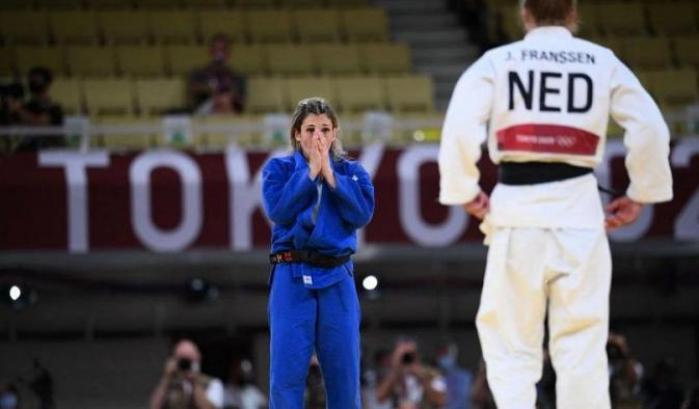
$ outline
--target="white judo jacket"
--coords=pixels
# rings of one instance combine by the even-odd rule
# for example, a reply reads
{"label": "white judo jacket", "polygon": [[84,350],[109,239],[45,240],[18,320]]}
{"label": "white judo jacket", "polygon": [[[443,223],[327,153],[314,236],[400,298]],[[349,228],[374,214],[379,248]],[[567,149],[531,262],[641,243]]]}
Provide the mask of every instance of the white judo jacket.
{"label": "white judo jacket", "polygon": [[[626,165],[630,178],[627,196],[640,203],[662,202],[672,199],[672,181],[669,163],[669,131],[657,106],[635,76],[609,49],[575,37],[565,27],[552,26],[533,29],[522,40],[488,51],[467,70],[457,82],[445,118],[439,155],[440,183],[440,203],[447,205],[464,204],[474,199],[479,192],[479,172],[476,166],[481,154],[481,145],[486,139],[492,162],[511,161],[562,162],[578,166],[594,168],[602,158],[610,114],[625,130],[624,142],[627,149]],[[523,186],[497,185],[491,196],[491,210],[485,221],[494,226],[551,227],[571,227],[586,228],[602,226],[604,217],[594,175],[587,175],[562,181]]]}

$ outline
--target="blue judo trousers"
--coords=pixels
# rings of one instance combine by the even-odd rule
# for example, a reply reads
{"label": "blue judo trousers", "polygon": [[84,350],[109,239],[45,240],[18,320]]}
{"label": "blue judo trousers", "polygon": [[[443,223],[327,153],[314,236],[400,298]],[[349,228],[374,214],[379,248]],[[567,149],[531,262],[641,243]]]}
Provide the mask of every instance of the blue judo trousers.
{"label": "blue judo trousers", "polygon": [[[302,409],[306,379],[312,352],[317,353],[325,385],[328,409],[357,409],[361,407],[360,390],[360,307],[354,282],[352,261],[330,268],[317,267],[306,263],[283,263],[275,265],[270,275],[269,317],[271,337],[270,356],[270,409]],[[263,204],[268,217],[272,222],[272,253],[294,250],[311,250],[326,256],[343,256],[355,253],[357,244],[356,230],[370,222],[374,209],[374,190],[369,175],[357,162],[341,159],[331,159],[336,183],[335,189],[331,187],[318,176],[315,181],[310,178],[308,165],[300,150],[291,155],[270,160],[263,169]]]}

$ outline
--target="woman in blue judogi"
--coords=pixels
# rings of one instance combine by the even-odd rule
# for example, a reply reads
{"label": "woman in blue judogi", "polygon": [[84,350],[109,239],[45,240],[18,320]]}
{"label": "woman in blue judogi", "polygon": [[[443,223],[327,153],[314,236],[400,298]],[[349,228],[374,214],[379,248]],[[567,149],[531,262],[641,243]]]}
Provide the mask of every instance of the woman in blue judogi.
{"label": "woman in blue judogi", "polygon": [[290,155],[270,160],[263,169],[263,202],[266,213],[273,223],[272,236],[269,314],[271,338],[270,391],[270,409],[302,409],[305,383],[311,355],[316,351],[322,370],[329,409],[353,409],[361,407],[359,377],[360,347],[359,343],[360,309],[353,277],[353,266],[349,256],[356,251],[356,230],[369,223],[374,209],[374,191],[369,174],[356,162],[347,160],[338,137],[338,121],[333,109],[322,98],[309,98],[299,102],[293,115],[290,136],[293,151]]}

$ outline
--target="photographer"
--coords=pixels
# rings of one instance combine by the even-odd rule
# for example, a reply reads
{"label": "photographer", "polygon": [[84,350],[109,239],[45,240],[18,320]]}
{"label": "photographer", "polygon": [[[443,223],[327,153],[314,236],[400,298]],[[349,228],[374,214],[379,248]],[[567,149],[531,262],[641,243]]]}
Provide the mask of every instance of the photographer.
{"label": "photographer", "polygon": [[208,376],[200,372],[201,360],[201,354],[197,346],[191,340],[182,340],[176,344],[172,356],[166,360],[163,376],[151,396],[150,409],[219,409],[223,407],[223,386],[220,380]]}
{"label": "photographer", "polygon": [[446,382],[437,370],[423,365],[419,356],[416,342],[411,340],[399,340],[391,356],[391,369],[379,383],[376,392],[377,401],[381,404],[390,401],[396,409],[416,409],[439,408],[445,405],[447,396],[446,391]]}

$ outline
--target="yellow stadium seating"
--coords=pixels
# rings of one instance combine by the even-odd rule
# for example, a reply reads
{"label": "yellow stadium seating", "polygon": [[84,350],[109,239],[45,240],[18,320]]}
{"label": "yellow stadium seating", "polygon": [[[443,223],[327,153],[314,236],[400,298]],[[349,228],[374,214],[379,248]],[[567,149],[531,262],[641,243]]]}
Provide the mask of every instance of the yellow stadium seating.
{"label": "yellow stadium seating", "polygon": [[209,8],[214,8],[221,9],[227,6],[227,0],[183,0],[182,2],[184,7],[196,9]]}
{"label": "yellow stadium seating", "polygon": [[99,10],[106,10],[110,9],[112,10],[121,9],[125,9],[133,7],[132,1],[128,0],[86,0],[86,4],[92,9]]}
{"label": "yellow stadium seating", "polygon": [[681,107],[698,101],[699,93],[699,86],[697,82],[697,72],[693,69],[685,69],[681,70],[666,70],[654,72],[650,74],[653,94],[661,104],[670,107]]}
{"label": "yellow stadium seating", "polygon": [[601,29],[608,35],[644,35],[646,31],[646,27],[642,5],[635,3],[627,3],[617,2],[615,3],[602,3],[597,6],[597,17],[599,21]]}
{"label": "yellow stadium seating", "polygon": [[291,78],[286,80],[286,88],[288,97],[286,101],[286,107],[287,111],[293,111],[297,103],[301,100],[306,98],[318,96],[328,100],[333,106],[336,99],[332,83],[328,77],[306,77],[304,78]]}
{"label": "yellow stadium seating", "polygon": [[313,10],[297,10],[292,13],[293,26],[297,37],[304,42],[331,42],[338,41],[340,37],[339,32],[340,21],[339,14],[336,9],[315,9]]}
{"label": "yellow stadium seating", "polygon": [[672,63],[669,40],[664,37],[656,37],[652,38],[644,37],[631,37],[622,39],[622,53],[623,59],[630,67],[645,69],[658,69],[670,67]]}
{"label": "yellow stadium seating", "polygon": [[260,8],[272,8],[276,6],[275,0],[236,0],[236,5],[243,8],[255,9]]}
{"label": "yellow stadium seating", "polygon": [[699,67],[699,36],[692,36],[690,37],[678,37],[673,39],[674,52],[677,63],[681,66],[688,66]]}
{"label": "yellow stadium seating", "polygon": [[222,130],[212,130],[201,133],[199,137],[195,137],[195,142],[198,148],[205,150],[211,149],[220,150],[232,143],[241,146],[252,146],[259,147],[259,140],[253,132],[242,132],[234,130],[235,126],[251,121],[252,117],[233,115],[219,115],[221,114],[202,117],[197,117],[193,118],[193,127],[202,126],[217,126]]}
{"label": "yellow stadium seating", "polygon": [[686,2],[676,3],[670,5],[663,3],[651,4],[647,6],[649,21],[655,33],[666,35],[689,35],[697,33],[699,25],[691,3]]}
{"label": "yellow stadium seating", "polygon": [[14,74],[15,68],[15,56],[14,49],[9,47],[0,47],[0,76],[10,76]]}
{"label": "yellow stadium seating", "polygon": [[250,37],[253,42],[288,42],[291,38],[291,25],[289,12],[285,10],[253,10],[246,13],[247,25]]}
{"label": "yellow stadium seating", "polygon": [[16,49],[16,67],[21,74],[25,74],[28,70],[34,66],[43,66],[53,71],[54,75],[58,75],[67,74],[65,67],[63,53],[59,47],[31,46],[18,46]]}
{"label": "yellow stadium seating", "polygon": [[328,0],[328,4],[332,7],[348,8],[365,7],[369,5],[369,0]]}
{"label": "yellow stadium seating", "polygon": [[188,10],[151,10],[148,15],[148,23],[151,31],[156,42],[164,44],[175,43],[188,44],[193,43],[197,40],[195,12]]}
{"label": "yellow stadium seating", "polygon": [[182,108],[186,105],[185,96],[185,80],[180,78],[173,79],[169,78],[158,78],[156,79],[140,79],[135,81],[135,91],[137,104],[142,115],[160,115],[169,110]]}
{"label": "yellow stadium seating", "polygon": [[90,11],[78,11],[73,10],[69,11],[54,11],[49,14],[49,19],[54,38],[58,44],[97,44],[99,40],[99,36],[97,28],[97,21],[94,14]]}
{"label": "yellow stadium seating", "polygon": [[303,9],[318,8],[324,7],[326,5],[322,2],[317,0],[280,0],[280,5],[291,10]]}
{"label": "yellow stadium seating", "polygon": [[24,10],[29,9],[34,7],[33,1],[23,0],[5,0],[0,3],[0,10],[4,12],[5,11],[13,11]]}
{"label": "yellow stadium seating", "polygon": [[489,34],[491,38],[496,38],[495,30],[499,27],[509,39],[511,41],[517,40],[522,38],[524,33],[522,26],[519,9],[516,5],[511,4],[498,7],[495,12],[491,14],[491,21],[489,27],[490,32]]}
{"label": "yellow stadium seating", "polygon": [[135,112],[134,105],[133,85],[130,80],[122,79],[87,79],[83,81],[83,86],[86,108],[90,116],[96,117],[114,115],[131,115]]}
{"label": "yellow stadium seating", "polygon": [[378,78],[361,76],[362,77],[352,77],[338,78],[334,80],[339,110],[346,113],[354,113],[366,110],[383,110],[385,107],[385,95],[383,86]]}
{"label": "yellow stadium seating", "polygon": [[284,101],[282,85],[280,79],[272,77],[253,77],[248,80],[248,95],[246,107],[246,111],[253,114],[261,114],[284,111]]}
{"label": "yellow stadium seating", "polygon": [[576,35],[585,38],[589,36],[593,37],[598,36],[600,32],[599,27],[599,23],[595,6],[588,3],[589,4],[578,4],[578,29]]}
{"label": "yellow stadium seating", "polygon": [[264,73],[263,48],[262,46],[255,44],[246,45],[242,44],[236,44],[231,46],[231,55],[230,64],[234,70],[247,75],[259,75]]}
{"label": "yellow stadium seating", "polygon": [[388,27],[387,18],[384,10],[380,8],[367,8],[348,9],[341,12],[342,27],[346,38],[351,41],[385,41],[388,37]]}
{"label": "yellow stadium seating", "polygon": [[61,106],[65,114],[71,115],[75,115],[82,112],[82,87],[80,79],[61,77],[56,77],[53,82],[50,89],[50,93],[52,100]]}
{"label": "yellow stadium seating", "polygon": [[310,47],[302,45],[292,44],[275,44],[265,46],[266,63],[269,73],[275,75],[309,75],[313,72],[313,67]]}
{"label": "yellow stadium seating", "polygon": [[117,44],[136,44],[148,42],[149,35],[147,17],[145,12],[138,10],[105,10],[97,12],[97,18],[105,39],[108,43]]}
{"label": "yellow stadium seating", "polygon": [[402,76],[388,77],[385,80],[388,105],[391,110],[398,113],[412,112],[427,113],[434,112],[434,86],[431,78],[425,75],[406,75]]}
{"label": "yellow stadium seating", "polygon": [[201,10],[199,13],[199,22],[204,42],[208,43],[213,36],[220,33],[227,35],[232,42],[243,42],[245,38],[245,30],[243,14],[241,12],[232,10]]}
{"label": "yellow stadium seating", "polygon": [[[158,135],[150,132],[126,133],[121,133],[114,131],[107,131],[100,134],[97,138],[96,145],[105,147],[111,150],[140,150],[147,149],[155,145],[155,141]],[[134,124],[143,125],[156,128],[160,126],[160,118],[155,118],[141,117],[130,115],[121,115],[117,116],[104,116],[96,119],[96,123],[100,126],[133,126]]]}
{"label": "yellow stadium seating", "polygon": [[171,10],[175,9],[179,7],[179,1],[173,0],[135,0],[135,3],[141,8],[155,10],[153,9],[167,10]]}
{"label": "yellow stadium seating", "polygon": [[21,11],[8,11],[0,13],[0,30],[6,44],[39,45],[48,44],[49,34],[47,14],[43,11],[33,11],[23,10]]}
{"label": "yellow stadium seating", "polygon": [[169,45],[165,47],[165,53],[168,70],[171,75],[187,75],[191,74],[193,70],[200,68],[208,64],[210,59],[207,47],[203,46],[187,45]]}
{"label": "yellow stadium seating", "polygon": [[351,75],[358,74],[361,70],[358,48],[355,44],[322,44],[311,47],[312,56],[315,64],[321,74],[334,75]]}
{"label": "yellow stadium seating", "polygon": [[36,0],[36,4],[37,8],[43,9],[47,9],[52,11],[63,10],[80,10],[83,6],[83,0]]}
{"label": "yellow stadium seating", "polygon": [[119,68],[121,74],[133,77],[153,77],[165,75],[165,70],[164,57],[162,47],[155,46],[123,45],[115,47],[117,61]]}
{"label": "yellow stadium seating", "polygon": [[70,46],[66,48],[66,58],[71,75],[85,77],[115,76],[116,68],[114,50],[110,47],[90,46]]}
{"label": "yellow stadium seating", "polygon": [[385,74],[406,73],[412,71],[411,55],[409,46],[404,43],[370,43],[359,47],[360,57],[365,69],[370,73]]}

